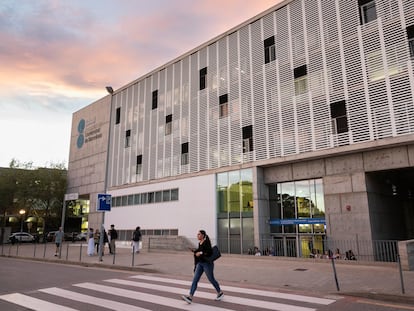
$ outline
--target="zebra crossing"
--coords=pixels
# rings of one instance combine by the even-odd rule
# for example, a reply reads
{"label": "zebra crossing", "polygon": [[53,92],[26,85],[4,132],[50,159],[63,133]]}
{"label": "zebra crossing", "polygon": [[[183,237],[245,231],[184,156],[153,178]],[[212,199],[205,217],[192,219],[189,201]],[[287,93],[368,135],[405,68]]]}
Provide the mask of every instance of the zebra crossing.
{"label": "zebra crossing", "polygon": [[228,311],[245,310],[311,311],[315,311],[319,308],[333,303],[337,300],[330,298],[323,298],[241,287],[221,285],[225,295],[222,301],[214,301],[216,294],[209,283],[200,282],[192,304],[190,305],[181,299],[181,295],[186,295],[192,282],[182,280],[146,275],[134,275],[126,278],[109,279],[99,282],[85,282],[73,284],[64,288],[54,287],[44,288],[26,293],[13,293],[1,295],[0,299],[28,310],[43,311],[75,311],[98,310],[139,311],[158,310]]}

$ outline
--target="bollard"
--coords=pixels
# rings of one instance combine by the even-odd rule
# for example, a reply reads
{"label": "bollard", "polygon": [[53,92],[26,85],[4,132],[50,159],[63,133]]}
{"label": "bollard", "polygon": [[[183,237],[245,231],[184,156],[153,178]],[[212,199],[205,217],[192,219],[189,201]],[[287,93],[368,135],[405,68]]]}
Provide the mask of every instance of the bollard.
{"label": "bollard", "polygon": [[44,249],[43,258],[45,258],[46,253],[47,243],[44,243]]}
{"label": "bollard", "polygon": [[397,254],[398,264],[399,268],[400,278],[401,284],[402,294],[405,294],[405,290],[403,278],[402,265],[401,266],[400,256],[401,255]]}
{"label": "bollard", "polygon": [[34,243],[34,248],[33,257],[36,258],[36,243]]}
{"label": "bollard", "polygon": [[83,243],[81,242],[80,246],[79,250],[80,248],[79,258],[80,263],[82,259],[82,249]]}
{"label": "bollard", "polygon": [[340,291],[338,280],[336,270],[335,264],[334,260],[335,260],[332,256],[331,258],[332,264],[334,275],[336,285],[337,291]]}
{"label": "bollard", "polygon": [[134,262],[135,252],[135,248],[133,244],[132,249],[132,267],[134,266]]}
{"label": "bollard", "polygon": [[113,253],[113,266],[115,263],[116,251],[114,248]]}
{"label": "bollard", "polygon": [[67,248],[66,257],[66,261],[68,261],[69,249],[69,243],[67,243]]}

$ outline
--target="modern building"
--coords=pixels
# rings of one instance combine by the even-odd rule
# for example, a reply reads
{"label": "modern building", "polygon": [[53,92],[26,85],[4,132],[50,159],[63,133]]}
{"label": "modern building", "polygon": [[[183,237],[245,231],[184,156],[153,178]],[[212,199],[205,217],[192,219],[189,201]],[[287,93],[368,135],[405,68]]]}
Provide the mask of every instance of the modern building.
{"label": "modern building", "polygon": [[414,0],[287,0],[143,76],[73,114],[68,193],[78,193],[82,204],[89,204],[89,225],[97,227],[102,220],[102,212],[96,212],[96,194],[106,192],[112,195],[112,210],[104,215],[105,227],[112,223],[126,234],[138,225],[150,234],[170,234],[193,238],[198,229],[204,228],[225,252],[242,253],[253,247],[277,247],[278,254],[297,256],[307,255],[313,247],[319,248],[323,240],[402,240],[414,238]]}

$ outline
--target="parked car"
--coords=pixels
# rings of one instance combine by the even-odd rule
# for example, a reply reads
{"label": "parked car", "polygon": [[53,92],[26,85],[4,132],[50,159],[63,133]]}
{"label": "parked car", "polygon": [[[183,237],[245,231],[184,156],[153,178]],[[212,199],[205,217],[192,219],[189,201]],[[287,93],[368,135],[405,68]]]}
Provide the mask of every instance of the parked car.
{"label": "parked car", "polygon": [[17,242],[33,242],[35,241],[35,237],[31,234],[26,232],[15,232],[17,233],[12,233],[9,237],[9,241],[13,244]]}
{"label": "parked car", "polygon": [[76,241],[86,241],[87,236],[87,232],[82,232],[78,234],[75,238]]}
{"label": "parked car", "polygon": [[77,232],[70,232],[66,233],[65,231],[64,236],[64,240],[67,241],[76,241],[76,237],[77,237],[79,233]]}
{"label": "parked car", "polygon": [[56,231],[51,231],[47,234],[46,235],[46,240],[47,242],[51,242],[55,240],[55,235]]}

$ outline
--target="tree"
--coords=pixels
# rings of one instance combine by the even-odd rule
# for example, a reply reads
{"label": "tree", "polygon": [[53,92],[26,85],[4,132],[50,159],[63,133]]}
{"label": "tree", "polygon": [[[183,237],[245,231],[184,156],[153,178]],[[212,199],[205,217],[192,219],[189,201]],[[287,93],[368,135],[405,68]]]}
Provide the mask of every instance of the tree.
{"label": "tree", "polygon": [[[7,224],[7,215],[18,215],[19,209],[24,209],[27,216],[33,217],[30,222],[38,227],[41,226],[43,233],[48,227],[57,228],[59,225],[62,212],[63,201],[67,183],[66,179],[67,173],[64,164],[51,164],[49,168],[34,168],[32,163],[21,163],[14,159],[10,163],[10,168],[0,168],[0,210],[3,220],[1,224],[3,229]],[[1,241],[3,241],[4,230],[1,231]]]}

